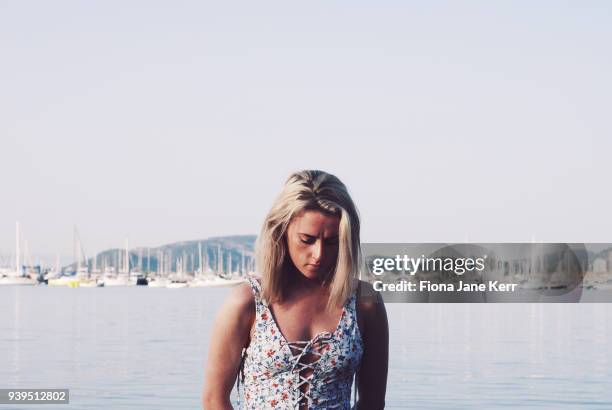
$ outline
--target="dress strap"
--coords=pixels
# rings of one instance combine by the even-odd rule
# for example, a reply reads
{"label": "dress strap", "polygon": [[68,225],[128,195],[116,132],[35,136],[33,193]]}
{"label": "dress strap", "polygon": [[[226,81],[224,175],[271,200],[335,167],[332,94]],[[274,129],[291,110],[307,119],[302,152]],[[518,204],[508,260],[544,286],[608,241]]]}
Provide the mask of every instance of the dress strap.
{"label": "dress strap", "polygon": [[253,293],[256,306],[256,310],[259,311],[263,301],[261,293],[262,293],[261,285],[258,280],[254,277],[252,276],[248,276],[247,279]]}
{"label": "dress strap", "polygon": [[[251,276],[247,276],[247,280],[251,287],[253,293],[255,305],[256,316],[255,320],[258,321],[261,314],[265,308],[261,294],[261,285],[255,277]],[[238,398],[238,409],[242,408],[241,407],[241,384],[244,384],[244,371],[245,362],[247,354],[247,348],[243,348],[241,354],[241,359],[238,374],[236,380],[236,390]]]}
{"label": "dress strap", "polygon": [[349,298],[346,303],[346,313],[350,316],[353,326],[358,326],[357,323],[359,314],[358,309],[359,293],[360,289],[358,284],[357,288]]}
{"label": "dress strap", "polygon": [[254,295],[260,297],[261,290],[261,286],[259,282],[255,277],[251,276],[247,276],[247,279],[249,283],[250,284]]}

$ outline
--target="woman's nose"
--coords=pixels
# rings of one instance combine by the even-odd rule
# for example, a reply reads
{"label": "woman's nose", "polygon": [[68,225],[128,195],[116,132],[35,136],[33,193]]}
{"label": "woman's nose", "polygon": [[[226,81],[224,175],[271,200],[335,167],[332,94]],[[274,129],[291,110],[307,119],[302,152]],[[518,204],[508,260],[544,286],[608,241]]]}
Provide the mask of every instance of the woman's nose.
{"label": "woman's nose", "polygon": [[320,261],[322,257],[323,251],[323,246],[322,241],[318,240],[313,245],[313,247],[312,256],[315,261]]}

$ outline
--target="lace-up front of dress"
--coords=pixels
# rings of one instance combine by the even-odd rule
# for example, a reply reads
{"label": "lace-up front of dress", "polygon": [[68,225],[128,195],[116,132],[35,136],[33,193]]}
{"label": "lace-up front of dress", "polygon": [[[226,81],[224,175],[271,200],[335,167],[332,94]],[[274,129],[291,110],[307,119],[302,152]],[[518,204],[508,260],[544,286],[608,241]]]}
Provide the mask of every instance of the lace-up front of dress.
{"label": "lace-up front of dress", "polygon": [[321,332],[309,341],[288,342],[281,333],[268,305],[260,296],[260,286],[258,281],[250,277],[249,281],[253,289],[256,309],[255,330],[251,343],[245,351],[242,373],[244,392],[243,407],[250,410],[271,409],[350,409],[350,399],[353,377],[358,370],[363,352],[363,342],[358,328],[356,312],[356,295],[351,296],[344,306],[340,320],[334,332]]}

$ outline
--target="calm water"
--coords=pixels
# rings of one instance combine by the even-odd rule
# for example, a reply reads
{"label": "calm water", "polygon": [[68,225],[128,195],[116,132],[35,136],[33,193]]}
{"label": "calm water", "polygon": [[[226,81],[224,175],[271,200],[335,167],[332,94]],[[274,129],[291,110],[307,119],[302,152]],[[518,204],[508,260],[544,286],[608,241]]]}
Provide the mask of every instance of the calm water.
{"label": "calm water", "polygon": [[[71,388],[71,409],[198,409],[210,328],[216,309],[227,293],[227,289],[80,288],[0,287],[0,388]],[[514,408],[555,409],[612,409],[612,304],[388,304],[391,334],[391,359],[387,400],[389,408],[431,409]],[[47,405],[47,409],[60,407]]]}

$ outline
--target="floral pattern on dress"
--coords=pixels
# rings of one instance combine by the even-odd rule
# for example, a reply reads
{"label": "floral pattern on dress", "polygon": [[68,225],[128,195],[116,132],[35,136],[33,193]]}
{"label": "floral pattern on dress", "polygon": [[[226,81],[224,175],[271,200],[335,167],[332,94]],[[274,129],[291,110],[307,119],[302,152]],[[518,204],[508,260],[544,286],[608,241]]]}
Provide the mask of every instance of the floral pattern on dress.
{"label": "floral pattern on dress", "polygon": [[[245,349],[242,376],[244,394],[242,408],[249,410],[274,409],[298,409],[307,404],[308,409],[350,409],[350,398],[353,378],[360,365],[363,352],[363,343],[356,319],[356,294],[352,295],[345,304],[338,324],[334,332],[321,332],[309,341],[288,342],[281,333],[268,305],[260,295],[261,290],[259,282],[253,278],[249,278],[254,295],[256,309],[255,330],[250,345]],[[303,360],[307,354],[316,360]],[[305,384],[308,386],[305,393],[300,387]]]}

